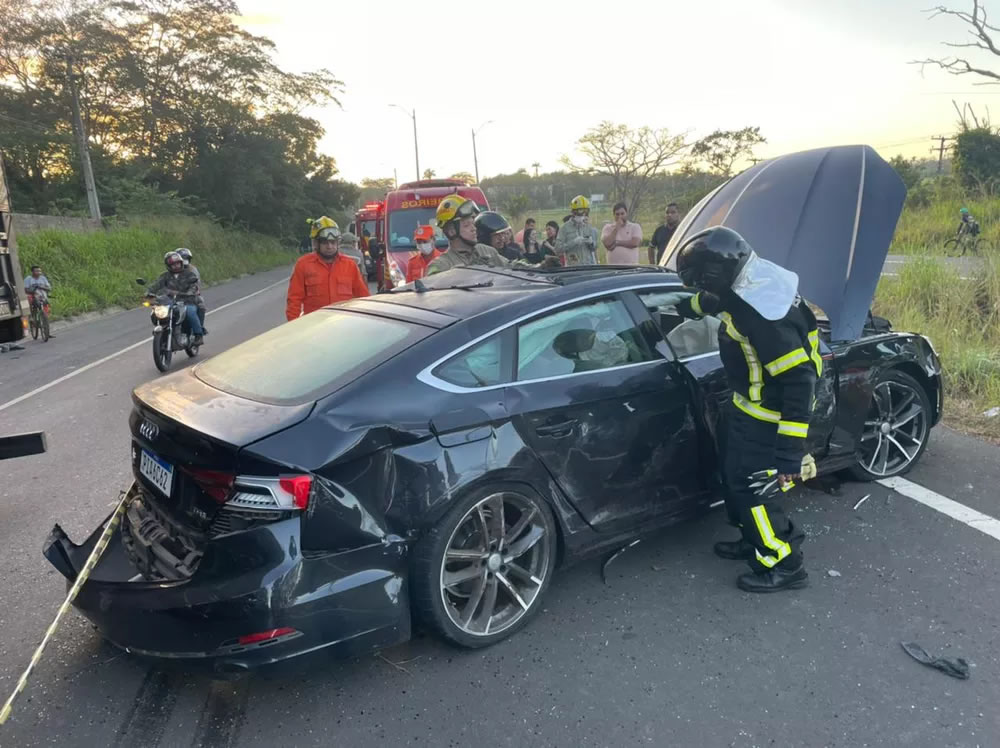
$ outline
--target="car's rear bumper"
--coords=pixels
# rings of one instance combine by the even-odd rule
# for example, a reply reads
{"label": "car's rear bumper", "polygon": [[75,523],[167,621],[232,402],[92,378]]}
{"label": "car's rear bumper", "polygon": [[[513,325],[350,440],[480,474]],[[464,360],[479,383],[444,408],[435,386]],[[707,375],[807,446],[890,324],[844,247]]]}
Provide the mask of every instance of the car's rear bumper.
{"label": "car's rear bumper", "polygon": [[[407,543],[401,539],[332,554],[302,553],[299,540],[299,520],[295,518],[212,540],[195,574],[185,581],[151,582],[140,579],[123,546],[119,530],[73,603],[108,640],[132,653],[209,667],[218,672],[236,672],[325,648],[344,655],[385,647],[410,638],[410,618],[407,579]],[[45,543],[43,554],[72,584],[101,534],[103,522],[84,543],[76,546],[56,524]],[[291,627],[296,632],[250,645],[240,645],[239,637]]]}

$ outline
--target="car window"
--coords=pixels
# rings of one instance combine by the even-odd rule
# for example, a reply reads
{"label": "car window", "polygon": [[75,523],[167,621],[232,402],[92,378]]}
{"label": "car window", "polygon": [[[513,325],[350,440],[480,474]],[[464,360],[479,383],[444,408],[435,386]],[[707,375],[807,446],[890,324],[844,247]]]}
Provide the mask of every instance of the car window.
{"label": "car window", "polygon": [[444,381],[463,387],[473,388],[491,386],[506,383],[503,371],[503,333],[494,336],[462,352],[434,369],[433,374]]}
{"label": "car window", "polygon": [[276,404],[296,404],[314,400],[329,394],[430,334],[430,329],[400,321],[334,309],[322,309],[275,328],[214,356],[195,368],[195,375],[204,382],[223,391],[254,400]]}
{"label": "car window", "polygon": [[718,351],[718,329],[721,323],[718,318],[709,315],[698,320],[683,319],[677,312],[675,307],[681,300],[693,296],[690,292],[678,290],[659,290],[654,292],[640,293],[639,298],[650,313],[654,321],[681,359]]}
{"label": "car window", "polygon": [[553,377],[659,359],[659,354],[652,351],[622,302],[617,299],[605,299],[562,309],[518,326],[518,347],[517,378],[521,381]]}

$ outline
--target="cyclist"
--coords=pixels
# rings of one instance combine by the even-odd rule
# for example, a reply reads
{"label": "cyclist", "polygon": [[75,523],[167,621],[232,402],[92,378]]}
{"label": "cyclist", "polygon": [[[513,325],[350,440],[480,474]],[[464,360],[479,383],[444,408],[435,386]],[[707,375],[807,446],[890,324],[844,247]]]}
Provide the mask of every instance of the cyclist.
{"label": "cyclist", "polygon": [[[38,289],[44,292],[39,296],[41,303],[46,303],[47,299],[45,295],[52,290],[47,277],[43,274],[40,266],[35,265],[30,268],[30,275],[24,279],[24,286],[29,302],[29,307],[34,305],[35,301],[35,290]],[[48,337],[53,338],[56,336],[50,333]]]}

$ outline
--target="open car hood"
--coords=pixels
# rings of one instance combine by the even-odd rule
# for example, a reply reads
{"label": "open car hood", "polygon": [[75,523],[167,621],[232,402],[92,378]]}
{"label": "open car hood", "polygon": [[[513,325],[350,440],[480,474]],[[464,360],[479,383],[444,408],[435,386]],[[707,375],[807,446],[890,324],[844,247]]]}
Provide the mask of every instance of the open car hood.
{"label": "open car hood", "polygon": [[832,340],[851,340],[861,335],[907,191],[897,172],[870,147],[857,145],[817,149],[785,155],[759,163],[725,183],[701,200],[685,217],[665,251],[661,264],[675,270],[675,253],[686,238],[705,228],[721,224],[740,232],[759,255],[799,274],[799,294],[822,309],[830,320]]}

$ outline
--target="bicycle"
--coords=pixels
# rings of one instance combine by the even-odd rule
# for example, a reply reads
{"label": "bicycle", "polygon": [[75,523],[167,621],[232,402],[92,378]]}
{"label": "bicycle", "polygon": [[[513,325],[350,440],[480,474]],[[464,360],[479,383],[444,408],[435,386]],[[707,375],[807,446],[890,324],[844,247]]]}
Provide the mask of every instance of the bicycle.
{"label": "bicycle", "polygon": [[956,232],[956,236],[947,240],[944,244],[945,253],[951,256],[964,256],[969,249],[974,255],[979,256],[982,238],[980,234],[978,223],[973,222],[973,225],[963,223]]}
{"label": "bicycle", "polygon": [[29,294],[30,304],[29,330],[33,339],[37,340],[41,333],[42,342],[47,342],[50,338],[49,315],[50,307],[48,301],[48,294],[43,288],[37,287]]}

